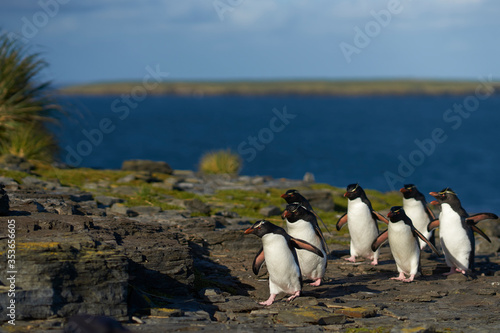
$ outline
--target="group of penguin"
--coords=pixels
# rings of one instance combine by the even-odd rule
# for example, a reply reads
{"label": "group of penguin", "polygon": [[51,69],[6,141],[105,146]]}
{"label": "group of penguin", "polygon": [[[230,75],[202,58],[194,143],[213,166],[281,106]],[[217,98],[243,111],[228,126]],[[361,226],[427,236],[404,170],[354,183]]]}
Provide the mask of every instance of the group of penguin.
{"label": "group of penguin", "polygon": [[[420,251],[427,247],[439,254],[433,243],[433,229],[440,227],[439,237],[446,263],[451,270],[443,275],[458,273],[466,274],[471,273],[474,265],[474,231],[490,242],[488,236],[476,226],[478,222],[487,219],[498,219],[494,213],[467,214],[456,194],[451,188],[446,188],[439,192],[429,192],[436,199],[430,204],[441,206],[441,211],[437,219],[429,208],[424,195],[412,183],[400,189],[403,195],[403,206],[392,207],[386,218],[374,210],[365,192],[359,184],[349,184],[344,195],[348,200],[347,211],[338,221],[336,225],[338,231],[347,223],[350,237],[350,257],[344,259],[354,263],[357,257],[364,257],[371,260],[372,265],[378,265],[379,248],[388,241],[399,275],[390,279],[411,283],[420,271]],[[297,190],[292,189],[280,196],[288,203],[281,216],[286,222],[286,230],[266,220],[257,221],[253,226],[245,230],[245,234],[254,234],[262,239],[263,246],[256,255],[252,265],[253,272],[257,275],[265,261],[268,270],[270,295],[268,299],[260,304],[270,306],[280,292],[290,294],[288,302],[301,295],[302,278],[314,281],[309,285],[320,286],[326,270],[328,250],[326,242],[318,223],[319,217],[310,204]],[[378,221],[388,224],[387,229],[379,234]]]}

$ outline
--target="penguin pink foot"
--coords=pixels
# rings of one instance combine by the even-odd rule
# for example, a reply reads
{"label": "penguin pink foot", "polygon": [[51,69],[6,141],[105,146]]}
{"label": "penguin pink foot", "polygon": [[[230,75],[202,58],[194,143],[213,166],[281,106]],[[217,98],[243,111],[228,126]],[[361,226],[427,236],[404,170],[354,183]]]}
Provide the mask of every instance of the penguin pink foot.
{"label": "penguin pink foot", "polygon": [[392,280],[395,280],[402,281],[406,279],[405,274],[402,272],[400,272],[398,277],[389,278]]}
{"label": "penguin pink foot", "polygon": [[441,274],[444,276],[448,276],[454,274],[456,274],[458,271],[459,270],[455,267],[451,267],[449,272]]}
{"label": "penguin pink foot", "polygon": [[322,281],[322,279],[320,278],[314,281],[314,282],[309,284],[309,285],[314,286],[320,286]]}
{"label": "penguin pink foot", "polygon": [[297,297],[299,297],[301,293],[301,291],[299,290],[297,291],[291,296],[287,299],[287,301],[291,301]]}
{"label": "penguin pink foot", "polygon": [[401,280],[404,282],[407,282],[408,283],[413,281],[415,276],[413,273],[409,278]]}
{"label": "penguin pink foot", "polygon": [[352,256],[348,258],[344,258],[344,260],[355,263],[356,259],[356,257],[354,256]]}
{"label": "penguin pink foot", "polygon": [[270,294],[270,296],[267,300],[263,302],[259,302],[260,305],[268,306],[272,304],[273,304],[274,301],[277,295],[278,294]]}
{"label": "penguin pink foot", "polygon": [[465,270],[455,267],[451,267],[449,272],[441,274],[444,276],[453,275],[451,274],[461,273],[465,275],[466,275],[467,272]]}
{"label": "penguin pink foot", "polygon": [[373,259],[373,262],[372,260],[371,265],[378,265],[378,260],[377,259]]}

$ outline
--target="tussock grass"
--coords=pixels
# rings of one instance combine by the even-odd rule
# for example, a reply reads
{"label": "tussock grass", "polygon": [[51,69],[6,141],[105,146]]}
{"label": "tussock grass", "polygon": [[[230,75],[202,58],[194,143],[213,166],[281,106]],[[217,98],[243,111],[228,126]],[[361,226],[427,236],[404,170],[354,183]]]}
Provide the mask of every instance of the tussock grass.
{"label": "tussock grass", "polygon": [[200,161],[199,167],[199,171],[206,174],[227,174],[234,175],[238,174],[241,168],[242,164],[241,157],[237,154],[232,152],[232,151],[228,149],[224,150],[211,151],[203,155]]}
{"label": "tussock grass", "polygon": [[52,136],[45,131],[43,127],[36,123],[32,123],[28,124],[18,124],[15,126],[13,131],[9,131],[9,134],[2,140],[0,140],[0,155],[6,155],[8,154],[22,157],[28,160],[33,160],[45,162],[51,162],[53,159],[54,152],[57,151],[57,146]]}
{"label": "tussock grass", "polygon": [[29,54],[27,49],[17,41],[10,39],[4,32],[0,37],[0,142],[2,154],[8,153],[25,158],[46,161],[52,159],[56,147],[54,139],[44,127],[44,123],[56,121],[49,113],[61,109],[54,103],[49,93],[50,82],[39,82],[40,72],[47,66],[38,53]]}

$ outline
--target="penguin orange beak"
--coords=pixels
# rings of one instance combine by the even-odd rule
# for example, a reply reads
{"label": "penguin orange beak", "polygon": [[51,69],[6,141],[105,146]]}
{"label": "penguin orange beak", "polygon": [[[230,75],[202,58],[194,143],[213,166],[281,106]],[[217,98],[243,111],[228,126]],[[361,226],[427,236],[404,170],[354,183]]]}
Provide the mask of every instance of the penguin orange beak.
{"label": "penguin orange beak", "polygon": [[285,193],[281,195],[281,198],[285,198],[284,199],[288,197],[289,196]]}
{"label": "penguin orange beak", "polygon": [[254,232],[254,229],[250,227],[251,228],[246,229],[244,232],[244,234],[250,234]]}
{"label": "penguin orange beak", "polygon": [[349,192],[345,192],[344,195],[344,197],[348,197],[349,196]]}
{"label": "penguin orange beak", "polygon": [[387,214],[387,218],[388,216],[389,218],[393,216],[393,212],[391,211]]}
{"label": "penguin orange beak", "polygon": [[[432,196],[437,198],[440,195],[436,192],[430,192],[429,194]],[[430,204],[435,205],[439,205],[439,202],[435,200],[433,201],[431,201]]]}
{"label": "penguin orange beak", "polygon": [[400,191],[401,193],[405,193],[409,191],[409,190],[405,188],[401,188]]}
{"label": "penguin orange beak", "polygon": [[281,216],[282,219],[284,219],[292,215],[291,214],[288,210],[287,210],[283,211],[283,212]]}

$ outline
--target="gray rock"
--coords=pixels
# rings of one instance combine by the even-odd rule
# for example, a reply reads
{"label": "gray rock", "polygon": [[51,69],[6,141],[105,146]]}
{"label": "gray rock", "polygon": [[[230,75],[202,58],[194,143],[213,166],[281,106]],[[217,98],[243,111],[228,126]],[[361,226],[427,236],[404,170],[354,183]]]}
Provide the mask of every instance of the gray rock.
{"label": "gray rock", "polygon": [[112,214],[117,214],[132,217],[139,215],[138,213],[132,210],[124,205],[120,203],[114,203],[109,210]]}
{"label": "gray rock", "polygon": [[129,160],[123,162],[122,166],[122,170],[127,171],[144,171],[152,173],[156,173],[171,174],[173,173],[173,169],[165,162],[160,161],[142,160]]}
{"label": "gray rock", "polygon": [[13,178],[0,176],[0,184],[5,185],[3,186],[10,185],[18,185],[18,184]]}
{"label": "gray rock", "polygon": [[64,327],[64,333],[80,332],[85,333],[102,332],[125,333],[130,331],[122,326],[122,324],[113,318],[105,316],[93,316],[86,314],[81,314],[73,316],[69,319],[67,323]]}
{"label": "gray rock", "polygon": [[237,212],[229,211],[220,211],[214,214],[217,216],[220,216],[228,218],[239,218],[240,216]]}
{"label": "gray rock", "polygon": [[131,207],[130,210],[140,215],[152,215],[160,213],[163,210],[159,207],[155,206],[133,206],[135,207]]}
{"label": "gray rock", "polygon": [[262,308],[258,303],[247,297],[241,296],[229,296],[224,303],[217,303],[215,304],[220,311],[230,311],[234,313],[243,312],[248,312]]}
{"label": "gray rock", "polygon": [[210,207],[199,199],[195,198],[196,199],[192,199],[184,200],[184,205],[189,211],[205,214],[210,214]]}
{"label": "gray rock", "polygon": [[79,213],[75,205],[70,204],[63,202],[59,205],[60,206],[55,207],[55,209],[59,215],[74,215]]}
{"label": "gray rock", "polygon": [[121,178],[116,181],[118,183],[128,183],[132,181],[136,180],[136,176],[134,174],[131,174],[127,175]]}
{"label": "gray rock", "polygon": [[307,172],[304,175],[303,180],[304,182],[309,183],[313,183],[315,182],[315,178],[313,173]]}
{"label": "gray rock", "polygon": [[70,195],[70,199],[75,202],[79,203],[81,202],[94,201],[94,199],[92,194],[88,192],[81,192],[79,193],[78,193]]}
{"label": "gray rock", "polygon": [[496,237],[489,237],[491,241],[491,243],[486,240],[480,236],[476,237],[475,246],[475,250],[476,254],[482,255],[493,254],[499,251],[500,249],[500,238]]}
{"label": "gray rock", "polygon": [[477,226],[478,227],[483,231],[491,238],[492,237],[500,237],[500,219],[497,219],[493,220],[484,220],[478,223]]}
{"label": "gray rock", "polygon": [[124,202],[124,200],[116,197],[106,196],[96,196],[95,199],[97,202],[98,203],[104,206],[110,207],[111,206],[116,203],[120,203]]}
{"label": "gray rock", "polygon": [[113,188],[112,192],[117,194],[129,196],[133,196],[137,194],[138,190],[138,188],[137,187],[129,186],[117,186],[119,187]]}
{"label": "gray rock", "polygon": [[37,186],[43,187],[45,185],[45,181],[44,181],[41,179],[32,176],[28,176],[24,178],[23,177],[22,182],[24,185]]}
{"label": "gray rock", "polygon": [[11,191],[15,191],[19,189],[20,188],[18,183],[13,179],[9,177],[0,177],[0,185],[3,185],[6,190]]}
{"label": "gray rock", "polygon": [[[127,294],[128,282],[127,261],[124,255],[113,249],[98,249],[88,236],[83,234],[71,233],[71,237],[44,237],[43,241],[25,243],[16,250],[16,262],[22,263],[22,274],[16,274],[16,319],[44,319],[55,315],[64,317],[81,312],[96,315],[105,315],[123,317],[127,315]],[[2,291],[0,295],[0,304],[8,304],[9,300],[7,291]],[[7,271],[6,262],[2,261],[0,267],[3,272]],[[0,313],[5,319],[7,309],[2,307]],[[22,224],[21,219],[17,218],[15,224]]]}
{"label": "gray rock", "polygon": [[21,157],[13,155],[7,154],[8,155],[3,155],[0,159],[0,168],[2,168],[8,170],[19,171],[29,173],[34,169],[34,165],[29,162],[25,159]]}
{"label": "gray rock", "polygon": [[205,300],[211,303],[216,303],[225,302],[225,298],[222,294],[222,291],[218,288],[205,288],[199,291],[199,296],[203,298]]}
{"label": "gray rock", "polygon": [[266,217],[274,216],[279,215],[283,212],[281,210],[279,207],[272,205],[261,208],[258,213]]}
{"label": "gray rock", "polygon": [[229,318],[224,312],[216,311],[214,314],[214,319],[218,321],[218,322],[222,322],[224,323],[228,321],[229,319]]}
{"label": "gray rock", "polygon": [[311,205],[315,210],[319,209],[325,211],[334,211],[335,206],[331,192],[328,190],[301,190],[300,193],[309,201]]}
{"label": "gray rock", "polygon": [[318,324],[321,325],[336,325],[345,324],[347,320],[346,316],[342,315],[333,315],[329,316],[323,317],[318,320]]}

